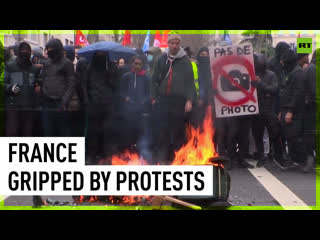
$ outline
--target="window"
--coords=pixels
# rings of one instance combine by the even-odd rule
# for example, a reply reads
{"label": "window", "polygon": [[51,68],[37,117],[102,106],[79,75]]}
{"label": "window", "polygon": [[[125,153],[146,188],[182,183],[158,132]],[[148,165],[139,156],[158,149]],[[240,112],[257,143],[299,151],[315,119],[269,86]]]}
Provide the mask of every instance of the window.
{"label": "window", "polygon": [[43,37],[44,35],[44,45],[46,45],[48,41],[49,37],[47,33],[44,33]]}

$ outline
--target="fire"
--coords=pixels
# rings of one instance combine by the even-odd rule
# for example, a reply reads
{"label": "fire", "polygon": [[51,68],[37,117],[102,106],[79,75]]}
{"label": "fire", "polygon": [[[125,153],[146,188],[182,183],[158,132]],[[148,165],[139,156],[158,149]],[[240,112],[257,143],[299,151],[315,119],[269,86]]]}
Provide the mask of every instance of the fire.
{"label": "fire", "polygon": [[112,158],[112,165],[147,165],[147,162],[141,157],[136,153],[130,153],[127,149],[125,152],[118,155],[113,155]]}
{"label": "fire", "polygon": [[[186,130],[188,139],[188,142],[175,153],[175,157],[171,165],[211,165],[218,166],[218,165],[210,162],[210,158],[218,157],[218,154],[215,150],[214,141],[213,143],[214,131],[212,117],[212,111],[210,105],[207,110],[203,125],[202,131],[200,128],[195,129],[195,128],[191,126],[187,126]],[[125,152],[117,155],[113,155],[111,159],[112,165],[147,165],[148,163],[140,156],[136,153],[130,153],[128,149]],[[149,199],[151,196],[108,196],[107,201],[113,204],[123,204],[130,205],[141,202],[144,199]],[[88,202],[94,202],[98,201],[98,196],[91,196]],[[106,160],[101,160],[99,164],[105,164]],[[84,197],[80,196],[80,203],[84,201]]]}
{"label": "fire", "polygon": [[196,129],[191,126],[188,126],[187,129],[188,142],[179,150],[175,153],[175,157],[172,165],[200,165],[213,164],[208,160],[213,157],[218,157],[213,141],[214,132],[211,112],[211,108],[209,105],[203,124],[203,132],[198,128]]}

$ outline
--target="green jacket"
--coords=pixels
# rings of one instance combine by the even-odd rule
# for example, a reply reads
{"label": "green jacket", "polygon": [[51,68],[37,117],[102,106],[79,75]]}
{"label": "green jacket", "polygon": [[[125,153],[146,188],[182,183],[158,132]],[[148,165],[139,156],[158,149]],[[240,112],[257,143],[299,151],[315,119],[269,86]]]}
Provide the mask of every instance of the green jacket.
{"label": "green jacket", "polygon": [[194,77],[192,65],[188,57],[182,48],[180,50],[173,60],[171,66],[168,56],[168,49],[166,49],[165,53],[162,55],[157,63],[157,66],[152,77],[152,88],[151,90],[152,98],[156,99],[158,97],[163,96],[167,96],[167,92],[170,67],[172,67],[172,77],[169,96],[179,96],[183,97],[187,100],[195,101],[196,91],[194,81]]}

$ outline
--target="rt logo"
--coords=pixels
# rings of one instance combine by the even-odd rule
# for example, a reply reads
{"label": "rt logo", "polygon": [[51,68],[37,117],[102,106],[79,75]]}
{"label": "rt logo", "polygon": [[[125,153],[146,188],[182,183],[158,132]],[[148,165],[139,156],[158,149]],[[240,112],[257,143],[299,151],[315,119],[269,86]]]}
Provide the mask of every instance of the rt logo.
{"label": "rt logo", "polygon": [[312,53],[312,38],[297,38],[297,53]]}

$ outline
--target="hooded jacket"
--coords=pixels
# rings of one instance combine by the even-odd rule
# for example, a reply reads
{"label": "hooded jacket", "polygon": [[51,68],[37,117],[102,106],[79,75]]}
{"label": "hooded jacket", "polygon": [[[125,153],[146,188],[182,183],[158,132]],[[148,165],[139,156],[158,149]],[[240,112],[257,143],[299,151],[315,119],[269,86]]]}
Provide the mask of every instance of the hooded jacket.
{"label": "hooded jacket", "polygon": [[74,67],[72,62],[68,59],[64,57],[64,52],[63,46],[60,40],[56,39],[51,39],[46,46],[47,49],[50,48],[54,49],[55,54],[53,58],[49,57],[44,63],[43,69],[41,73],[42,83],[42,90],[44,97],[57,101],[61,101],[61,106],[67,108],[69,104],[74,90],[75,84]]}
{"label": "hooded jacket", "polygon": [[271,58],[269,62],[267,64],[267,69],[275,73],[277,77],[278,81],[278,84],[279,88],[283,88],[285,85],[285,73],[283,68],[280,62],[282,55],[286,53],[286,52],[290,47],[287,43],[283,42],[279,42],[276,46],[275,51],[275,56]]}
{"label": "hooded jacket", "polygon": [[132,71],[127,73],[122,76],[121,83],[121,94],[122,98],[129,97],[130,97],[130,101],[136,103],[140,104],[144,104],[150,102],[150,80],[148,76],[147,77],[146,72],[145,70],[141,70],[141,71],[137,73],[132,70]]}
{"label": "hooded jacket", "polygon": [[316,94],[316,80],[317,76],[316,71],[316,62],[320,63],[320,48],[319,50],[318,48],[313,56],[311,61],[309,65],[305,70],[305,85],[306,101],[307,105],[313,109],[314,110],[316,106],[316,101],[320,102],[319,101],[319,96],[317,99]]}
{"label": "hooded jacket", "polygon": [[[160,97],[169,96],[177,96],[182,97],[186,100],[194,101],[196,92],[194,83],[194,79],[192,66],[190,60],[184,50],[181,47],[179,51],[174,57],[169,54],[169,49],[167,48],[164,53],[160,58],[156,65],[154,73],[152,77],[152,98],[156,99],[156,98]],[[171,84],[168,89],[170,75],[170,69],[172,72]],[[169,93],[167,92],[169,88]]]}
{"label": "hooded jacket", "polygon": [[209,56],[207,57],[200,56],[201,52],[205,51],[209,53],[209,51],[207,47],[202,47],[199,51],[197,57],[198,67],[198,71],[199,91],[199,97],[200,99],[205,101],[206,103],[209,99],[212,92],[212,81],[210,65],[210,60]]}
{"label": "hooded jacket", "polygon": [[66,56],[73,64],[75,57],[75,51],[73,46],[72,46],[66,45],[68,46],[64,46],[64,51],[66,52]]}
{"label": "hooded jacket", "polygon": [[87,76],[87,83],[88,89],[87,87],[89,103],[91,104],[106,105],[112,103],[116,96],[117,88],[117,82],[119,77],[119,73],[116,66],[112,62],[108,60],[108,56],[106,56],[105,60],[102,67],[98,65],[97,59],[95,54],[92,61],[88,67]]}
{"label": "hooded jacket", "polygon": [[[15,61],[8,64],[5,69],[4,76],[5,100],[6,109],[7,108],[19,110],[30,110],[34,109],[35,105],[35,101],[36,95],[34,89],[36,83],[39,83],[40,68],[36,66],[31,63],[31,59],[25,60],[20,55],[20,51],[23,46],[29,48],[31,55],[31,49],[28,44],[23,42],[19,45],[18,52],[18,56]],[[12,93],[12,87],[16,84],[20,88],[20,92],[17,94]]]}
{"label": "hooded jacket", "polygon": [[280,92],[280,108],[282,112],[291,112],[294,114],[299,114],[303,113],[305,105],[305,86],[304,84],[305,80],[305,76],[303,70],[299,64],[296,64],[292,71],[288,74],[288,79],[284,88]]}

